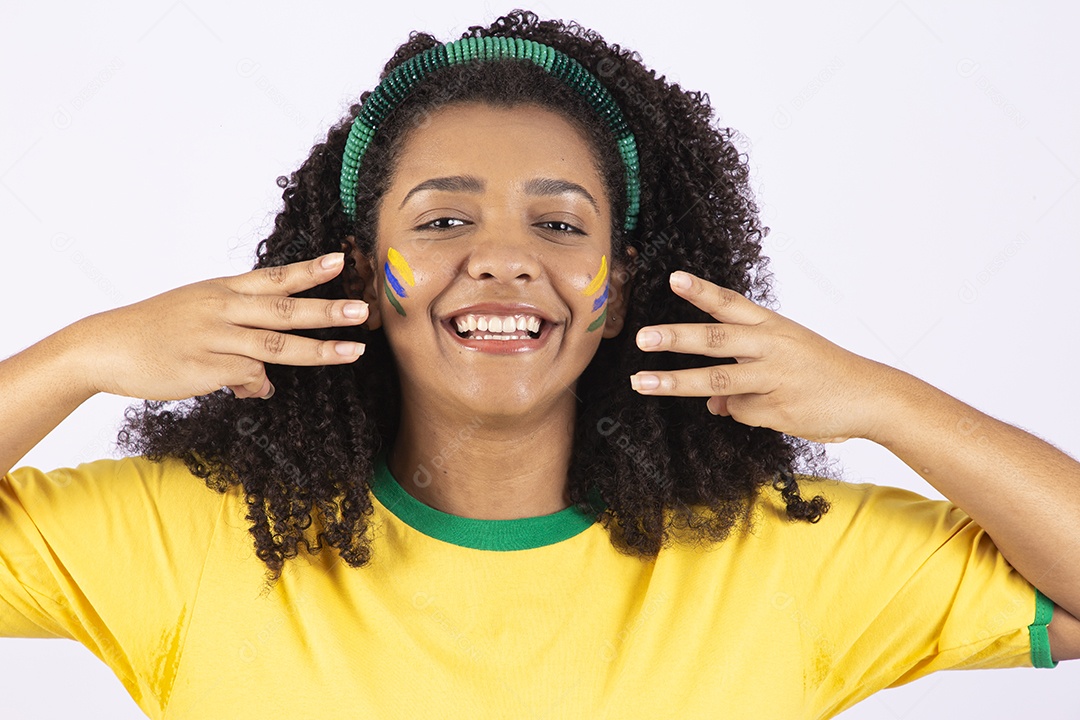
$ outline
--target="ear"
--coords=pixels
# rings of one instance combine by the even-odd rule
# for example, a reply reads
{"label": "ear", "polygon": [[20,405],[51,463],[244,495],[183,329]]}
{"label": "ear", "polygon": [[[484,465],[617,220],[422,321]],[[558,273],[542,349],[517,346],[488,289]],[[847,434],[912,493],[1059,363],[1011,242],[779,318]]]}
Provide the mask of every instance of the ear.
{"label": "ear", "polygon": [[363,325],[369,329],[378,329],[381,325],[381,316],[377,281],[378,275],[376,267],[377,259],[365,256],[359,249],[355,241],[355,236],[347,236],[342,243],[342,248],[348,258],[352,258],[353,263],[346,262],[343,280],[348,298],[364,300],[368,305],[368,318]]}
{"label": "ear", "polygon": [[627,310],[627,299],[631,283],[637,252],[632,246],[626,245],[626,258],[620,258],[613,261],[609,277],[607,315],[603,332],[603,338],[612,338],[617,336],[622,330]]}

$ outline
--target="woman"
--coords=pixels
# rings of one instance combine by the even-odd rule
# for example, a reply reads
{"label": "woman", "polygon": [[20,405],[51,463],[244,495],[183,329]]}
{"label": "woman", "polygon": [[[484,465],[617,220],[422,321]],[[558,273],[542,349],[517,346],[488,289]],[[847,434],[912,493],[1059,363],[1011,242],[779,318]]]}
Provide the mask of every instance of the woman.
{"label": "woman", "polygon": [[[744,167],[729,138],[711,129],[702,98],[669,85],[594,35],[515,12],[472,36],[535,40],[538,44],[451,44],[418,34],[389,62],[381,92],[365,95],[287,183],[285,205],[252,273],[199,283],[78,322],[3,364],[8,416],[35,418],[4,438],[7,469],[74,407],[96,392],[192,403],[173,408],[152,402],[131,417],[120,438],[138,456],[45,474],[21,467],[3,487],[5,574],[0,579],[7,635],[75,637],[100,654],[150,716],[247,716],[263,709],[403,715],[399,684],[408,682],[408,714],[446,715],[445,694],[469,715],[704,715],[722,704],[738,715],[828,717],[881,688],[946,668],[1045,665],[1078,655],[1076,571],[1027,533],[1037,519],[1040,538],[1071,539],[1078,510],[1058,499],[1077,475],[1076,463],[1042,442],[980,414],[904,373],[853,355],[746,297],[766,298],[757,218]],[[796,468],[826,474],[812,442],[864,436],[886,446],[967,511],[888,488],[845,485],[794,475]],[[105,568],[82,539],[95,532],[121,548],[137,539],[142,549]],[[995,504],[1016,476],[1001,469],[1022,461],[1030,496]],[[766,696],[745,691],[766,662],[777,679]],[[268,688],[266,678],[300,669],[309,683]],[[116,593],[117,567],[144,591]],[[978,440],[950,430],[965,422],[981,427]],[[627,79],[601,87],[592,72]],[[267,594],[253,593],[265,569]]]}

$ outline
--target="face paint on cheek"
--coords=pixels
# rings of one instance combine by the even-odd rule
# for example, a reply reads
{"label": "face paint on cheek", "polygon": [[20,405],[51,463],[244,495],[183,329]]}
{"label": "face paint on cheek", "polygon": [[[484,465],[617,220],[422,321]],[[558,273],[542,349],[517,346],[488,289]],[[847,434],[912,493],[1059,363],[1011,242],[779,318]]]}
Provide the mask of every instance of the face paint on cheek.
{"label": "face paint on cheek", "polygon": [[587,327],[587,332],[591,332],[602,326],[606,317],[606,302],[608,295],[607,270],[606,255],[602,255],[599,270],[587,287],[582,290],[582,294],[586,296],[591,296],[596,295],[602,287],[604,291],[595,298],[592,310],[594,313],[603,306],[605,310]]}
{"label": "face paint on cheek", "polygon": [[403,317],[407,314],[396,297],[407,298],[406,289],[402,284],[401,279],[409,286],[415,286],[415,280],[411,269],[404,257],[395,249],[391,247],[388,251],[388,261],[384,263],[384,274],[386,282],[384,286],[385,292],[389,300],[398,313]]}

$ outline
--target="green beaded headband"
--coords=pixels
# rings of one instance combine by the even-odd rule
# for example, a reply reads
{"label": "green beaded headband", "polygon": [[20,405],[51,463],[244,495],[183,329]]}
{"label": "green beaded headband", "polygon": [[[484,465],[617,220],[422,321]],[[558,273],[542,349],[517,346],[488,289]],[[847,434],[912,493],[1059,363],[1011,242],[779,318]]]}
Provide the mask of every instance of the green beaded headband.
{"label": "green beaded headband", "polygon": [[340,191],[342,205],[349,218],[355,219],[358,169],[361,159],[381,123],[418,83],[437,69],[474,60],[495,60],[503,58],[518,58],[531,61],[565,83],[585,98],[593,109],[605,120],[616,138],[626,171],[627,207],[624,227],[628,232],[636,227],[640,198],[638,155],[635,140],[621,112],[607,89],[576,60],[550,46],[525,39],[501,37],[464,38],[430,48],[395,68],[374,90],[363,105],[351,128],[343,155]]}

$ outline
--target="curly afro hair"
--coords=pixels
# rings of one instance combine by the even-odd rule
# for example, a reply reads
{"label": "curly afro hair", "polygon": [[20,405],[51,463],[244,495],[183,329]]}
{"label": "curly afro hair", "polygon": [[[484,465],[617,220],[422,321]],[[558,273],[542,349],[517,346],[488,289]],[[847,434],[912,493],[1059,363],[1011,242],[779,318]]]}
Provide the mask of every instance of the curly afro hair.
{"label": "curly afro hair", "polygon": [[[781,493],[790,519],[816,522],[829,507],[824,497],[801,498],[795,471],[824,476],[827,462],[821,445],[709,413],[703,398],[643,396],[632,390],[625,378],[643,369],[675,369],[717,364],[715,359],[671,353],[645,355],[633,344],[637,331],[645,325],[714,321],[710,316],[670,293],[668,275],[682,268],[764,304],[773,303],[761,243],[768,229],[761,227],[734,129],[713,127],[708,96],[670,84],[643,65],[638,54],[605,42],[600,35],[575,23],[539,19],[531,12],[516,10],[485,27],[472,26],[461,37],[520,37],[550,45],[580,62],[609,89],[635,135],[640,159],[641,210],[635,230],[622,229],[627,200],[622,166],[613,135],[582,98],[531,63],[508,59],[450,66],[433,72],[390,114],[369,147],[360,168],[356,220],[347,218],[338,199],[341,160],[350,125],[371,93],[366,91],[289,179],[272,233],[258,244],[256,268],[284,265],[356,246],[369,258],[375,246],[376,210],[406,134],[442,105],[470,101],[505,107],[534,103],[560,113],[581,130],[593,147],[612,207],[612,257],[624,257],[627,244],[633,247],[624,331],[602,343],[578,382],[579,399],[568,483],[569,498],[582,510],[597,515],[618,551],[650,560],[684,528],[697,543],[722,542],[739,520],[747,519],[759,489],[770,482]],[[374,512],[369,489],[377,453],[393,444],[399,421],[398,375],[384,333],[362,327],[297,330],[298,336],[366,342],[365,355],[354,364],[307,367],[266,364],[266,373],[277,390],[272,401],[237,399],[224,390],[176,403],[149,401],[127,408],[118,446],[156,461],[175,456],[217,493],[242,485],[257,556],[266,565],[268,588],[279,578],[285,561],[329,543],[351,567],[363,567],[372,557],[367,518]],[[410,58],[440,43],[430,34],[414,32],[385,65],[381,78]],[[346,278],[358,276],[348,251],[344,270],[336,277],[298,297],[344,298]],[[589,505],[594,488],[607,504],[606,509]]]}

